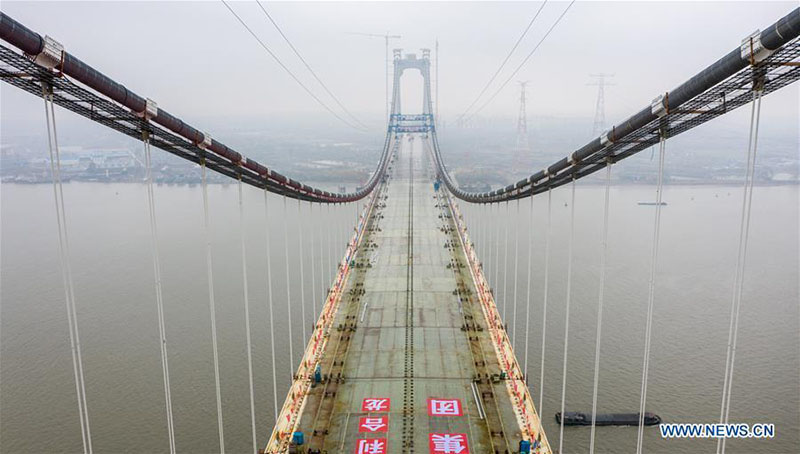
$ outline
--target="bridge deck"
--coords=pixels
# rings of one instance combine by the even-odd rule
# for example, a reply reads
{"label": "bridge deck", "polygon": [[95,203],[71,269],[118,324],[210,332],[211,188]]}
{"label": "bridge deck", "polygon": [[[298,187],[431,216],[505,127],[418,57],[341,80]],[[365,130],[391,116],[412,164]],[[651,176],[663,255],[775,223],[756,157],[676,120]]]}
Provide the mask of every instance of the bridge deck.
{"label": "bridge deck", "polygon": [[[327,378],[309,389],[295,430],[304,432],[306,453],[324,449],[330,452],[440,452],[429,449],[429,434],[465,434],[472,453],[516,452],[523,434],[508,385],[499,378],[501,369],[480,304],[475,296],[477,292],[445,198],[434,191],[432,168],[418,140],[405,139],[402,144],[373,209],[340,303],[321,362],[321,371]],[[458,400],[462,416],[430,416],[428,398]],[[387,430],[372,432],[360,426],[364,417],[377,418],[386,416]],[[359,439],[387,439],[383,450],[359,451]],[[364,398],[388,399],[388,410],[364,411]],[[475,377],[484,377],[479,383],[473,384]],[[540,452],[550,452],[546,445]]]}

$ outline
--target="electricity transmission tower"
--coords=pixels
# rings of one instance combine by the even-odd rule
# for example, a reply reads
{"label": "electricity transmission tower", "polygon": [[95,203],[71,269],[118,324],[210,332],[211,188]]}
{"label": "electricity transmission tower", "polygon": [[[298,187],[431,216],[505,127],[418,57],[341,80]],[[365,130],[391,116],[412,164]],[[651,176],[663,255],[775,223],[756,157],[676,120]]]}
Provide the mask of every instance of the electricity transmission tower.
{"label": "electricity transmission tower", "polygon": [[614,74],[598,73],[589,75],[594,81],[586,85],[598,86],[596,106],[592,135],[594,138],[606,130],[605,120],[604,93],[604,87],[616,85],[605,80],[614,76]]}
{"label": "electricity transmission tower", "polygon": [[526,150],[529,148],[529,144],[527,126],[526,103],[526,86],[529,81],[518,81],[520,88],[520,94],[519,109],[517,125],[516,149],[521,150]]}
{"label": "electricity transmission tower", "polygon": [[517,168],[525,163],[523,161],[530,148],[527,126],[526,101],[526,86],[529,81],[518,81],[520,87],[519,110],[518,114],[514,166]]}

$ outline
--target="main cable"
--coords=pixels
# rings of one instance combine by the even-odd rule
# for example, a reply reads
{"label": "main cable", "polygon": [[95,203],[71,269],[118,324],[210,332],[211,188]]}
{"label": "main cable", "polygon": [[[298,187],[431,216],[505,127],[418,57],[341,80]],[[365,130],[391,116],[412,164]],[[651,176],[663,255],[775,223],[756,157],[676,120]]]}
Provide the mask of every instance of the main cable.
{"label": "main cable", "polygon": [[364,129],[352,124],[333,110],[318,97],[291,71],[273,52],[243,20],[230,6],[225,0],[220,0],[224,5],[239,22],[256,40],[261,46],[274,60],[297,84],[301,86],[306,93],[310,96],[321,106],[327,111],[343,123],[352,128],[363,131]]}
{"label": "main cable", "polygon": [[[531,28],[533,24],[549,0],[545,0],[539,8],[509,52],[501,64],[473,101],[457,119],[456,122],[460,121],[478,101],[483,95],[505,66],[508,61],[519,45]],[[437,78],[437,86],[438,84],[438,76]],[[437,91],[437,99],[438,97],[438,89]],[[437,112],[438,110],[438,102],[437,104]],[[437,67],[437,74],[438,72],[438,65]]]}
{"label": "main cable", "polygon": [[363,129],[367,129],[367,127],[353,115],[331,91],[311,67],[305,59],[295,47],[266,9],[264,7],[260,0],[256,0],[256,2],[259,7],[294,53],[325,91],[350,118]]}
{"label": "main cable", "polygon": [[481,105],[481,107],[471,114],[470,117],[475,115],[481,111],[490,103],[491,103],[527,62],[531,58],[541,45],[563,18],[575,2],[575,0],[572,0],[546,33],[537,44],[506,80],[503,83],[486,102]]}

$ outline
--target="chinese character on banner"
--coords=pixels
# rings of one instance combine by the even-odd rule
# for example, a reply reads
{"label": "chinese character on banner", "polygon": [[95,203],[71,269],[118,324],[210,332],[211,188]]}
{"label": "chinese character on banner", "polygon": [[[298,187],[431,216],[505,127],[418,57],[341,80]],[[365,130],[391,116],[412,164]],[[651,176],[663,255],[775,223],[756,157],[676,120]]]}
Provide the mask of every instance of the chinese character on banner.
{"label": "chinese character on banner", "polygon": [[461,403],[459,399],[447,399],[427,398],[428,412],[428,416],[462,416],[463,414]]}
{"label": "chinese character on banner", "polygon": [[362,404],[362,411],[367,412],[388,412],[390,408],[390,398],[364,398]]}
{"label": "chinese character on banner", "polygon": [[469,451],[466,434],[431,433],[429,436],[429,450],[431,454],[469,454]]}
{"label": "chinese character on banner", "polygon": [[355,454],[386,454],[387,452],[386,445],[387,447],[387,442],[385,438],[378,438],[374,439],[361,439],[357,440]]}
{"label": "chinese character on banner", "polygon": [[368,417],[361,417],[359,421],[359,432],[368,432],[372,433],[379,432],[387,432],[388,428],[388,416],[380,416],[372,417],[366,416]]}

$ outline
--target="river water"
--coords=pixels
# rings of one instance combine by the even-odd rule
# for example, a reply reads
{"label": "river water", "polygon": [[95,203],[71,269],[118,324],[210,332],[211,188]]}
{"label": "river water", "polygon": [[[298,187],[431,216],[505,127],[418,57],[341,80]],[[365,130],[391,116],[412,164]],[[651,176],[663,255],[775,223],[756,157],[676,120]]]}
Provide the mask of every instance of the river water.
{"label": "river water", "polygon": [[[71,183],[64,187],[89,412],[95,452],[168,452],[149,227],[144,185]],[[0,449],[3,453],[78,452],[82,450],[57,241],[52,186],[3,184],[0,211]],[[647,408],[669,422],[716,422],[719,417],[741,207],[740,187],[668,186],[665,191],[656,286]],[[798,186],[756,187],[741,315],[730,418],[732,422],[776,424],[775,439],[730,441],[727,452],[797,453],[800,449],[800,311],[798,283]],[[295,361],[303,345],[300,300],[306,300],[306,327],[312,323],[314,294],[318,302],[334,268],[327,255],[340,255],[356,215],[356,207],[318,208],[289,201],[285,216],[282,198],[269,197],[269,224],[265,220],[263,192],[245,187],[246,245],[254,361],[258,442],[263,445],[274,423],[267,302],[266,235],[270,236],[279,400],[282,404],[290,377],[285,251],[287,233]],[[496,293],[515,339],[518,358],[525,363],[525,311],[529,300],[528,380],[552,445],[557,446],[558,428],[552,415],[560,408],[569,227],[569,187],[553,191],[543,403],[538,402],[542,338],[546,196],[535,197],[531,224],[531,201],[493,207],[461,206],[491,281],[497,274]],[[217,452],[218,446],[202,195],[199,187],[159,186],[155,188],[177,448],[181,451]],[[612,186],[598,404],[599,412],[637,412],[639,404],[654,208],[636,204],[655,198],[652,186]],[[251,442],[237,186],[210,185],[211,237],[226,451],[247,452]],[[566,410],[591,411],[603,201],[602,186],[577,185],[566,397]],[[647,429],[644,451],[659,453],[715,452],[714,441],[661,440],[655,427]],[[636,428],[598,428],[596,452],[633,452],[636,444]],[[589,428],[566,428],[564,452],[588,452]],[[508,237],[498,219],[511,220]],[[512,311],[516,284],[517,314]],[[529,243],[533,259],[528,273]],[[301,281],[299,257],[304,257]]]}

